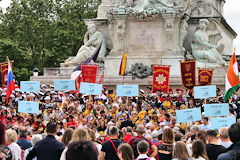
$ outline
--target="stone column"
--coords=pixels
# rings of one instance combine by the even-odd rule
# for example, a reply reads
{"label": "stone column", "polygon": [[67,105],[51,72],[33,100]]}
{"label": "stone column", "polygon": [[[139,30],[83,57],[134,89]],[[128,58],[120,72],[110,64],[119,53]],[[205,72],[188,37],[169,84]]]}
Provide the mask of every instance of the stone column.
{"label": "stone column", "polygon": [[175,15],[177,14],[173,13],[164,13],[162,14],[164,21],[164,27],[166,28],[164,28],[167,35],[167,42],[169,42],[167,46],[166,45],[166,50],[173,50],[172,46],[174,39],[173,35],[174,31],[174,27]]}
{"label": "stone column", "polygon": [[111,9],[118,8],[116,7],[120,6],[121,2],[121,0],[102,0],[102,2],[100,6],[98,8],[98,12],[97,19],[107,19],[107,12]]}

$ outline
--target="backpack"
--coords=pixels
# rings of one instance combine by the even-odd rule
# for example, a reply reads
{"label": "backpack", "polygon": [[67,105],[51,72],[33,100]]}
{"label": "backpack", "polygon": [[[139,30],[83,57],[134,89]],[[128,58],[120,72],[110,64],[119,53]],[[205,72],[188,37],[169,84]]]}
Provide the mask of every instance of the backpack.
{"label": "backpack", "polygon": [[238,152],[234,150],[231,150],[227,152],[229,154],[233,156],[232,160],[239,160],[240,158],[240,153],[238,153]]}
{"label": "backpack", "polygon": [[133,141],[133,149],[134,157],[137,158],[139,154],[138,153],[137,149],[137,145],[140,141],[147,140],[144,138],[145,139],[138,137],[136,137]]}

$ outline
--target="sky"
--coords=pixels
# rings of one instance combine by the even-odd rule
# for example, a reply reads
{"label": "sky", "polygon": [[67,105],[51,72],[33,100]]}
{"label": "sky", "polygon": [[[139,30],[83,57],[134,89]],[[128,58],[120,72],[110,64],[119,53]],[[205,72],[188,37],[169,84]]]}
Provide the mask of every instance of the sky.
{"label": "sky", "polygon": [[[240,4],[240,0],[226,0],[226,3],[224,9],[224,16],[226,20],[229,24],[235,31],[239,36],[238,36],[236,40],[234,40],[234,46],[232,47],[236,48],[236,54],[240,55],[240,8],[239,10]],[[11,1],[12,0],[2,0],[0,3],[0,7],[3,8],[4,8],[8,7]]]}

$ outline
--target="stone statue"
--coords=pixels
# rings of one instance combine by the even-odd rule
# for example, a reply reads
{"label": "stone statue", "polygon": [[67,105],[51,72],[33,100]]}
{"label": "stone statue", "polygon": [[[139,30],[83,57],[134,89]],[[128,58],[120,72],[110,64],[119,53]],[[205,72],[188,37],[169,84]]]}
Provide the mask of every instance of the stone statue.
{"label": "stone statue", "polygon": [[201,19],[199,22],[199,29],[195,32],[193,42],[191,45],[192,49],[192,53],[193,55],[197,60],[198,61],[208,63],[219,66],[227,66],[227,63],[225,62],[220,54],[217,49],[217,43],[221,38],[221,32],[219,26],[215,21],[211,21],[211,23],[215,25],[215,29],[209,29],[209,21],[206,19]]}
{"label": "stone statue", "polygon": [[79,50],[76,56],[75,57],[71,57],[66,60],[63,65],[64,67],[73,66],[79,64],[92,56],[96,50],[98,46],[102,43],[101,47],[97,60],[98,63],[103,63],[105,59],[106,53],[106,42],[104,37],[102,33],[96,30],[96,28],[95,24],[89,24],[88,26],[88,30],[85,34],[84,39],[84,44]]}
{"label": "stone statue", "polygon": [[187,33],[188,23],[187,23],[189,19],[189,16],[188,15],[184,15],[184,16],[180,22],[179,29],[179,50],[184,52],[185,50],[185,48],[183,46],[184,41],[187,35]]}
{"label": "stone statue", "polygon": [[150,0],[138,0],[136,6],[135,5],[134,9],[139,12],[143,12],[145,8],[146,7],[150,5]]}

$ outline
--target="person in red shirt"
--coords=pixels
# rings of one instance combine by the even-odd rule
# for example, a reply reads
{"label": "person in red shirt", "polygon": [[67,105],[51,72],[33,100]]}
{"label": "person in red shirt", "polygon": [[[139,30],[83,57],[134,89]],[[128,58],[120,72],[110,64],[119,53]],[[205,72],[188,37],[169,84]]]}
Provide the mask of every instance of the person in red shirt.
{"label": "person in red shirt", "polygon": [[44,131],[46,127],[43,123],[42,120],[42,116],[40,115],[39,114],[36,118],[34,123],[33,124],[33,130],[34,132],[37,131],[41,133],[44,133]]}
{"label": "person in red shirt", "polygon": [[150,157],[154,157],[158,154],[158,150],[157,147],[153,144],[151,140],[147,139],[144,137],[143,136],[144,132],[145,134],[145,127],[141,125],[139,125],[136,130],[138,135],[138,136],[129,140],[128,144],[130,144],[133,149],[134,155],[136,159],[139,155],[137,148],[137,145],[140,141],[145,140],[149,143],[149,146],[152,151],[152,155],[151,153]]}
{"label": "person in red shirt", "polygon": [[77,124],[73,119],[75,118],[71,115],[69,115],[68,119],[67,128],[71,127],[69,126],[75,126],[73,127],[77,128]]}
{"label": "person in red shirt", "polygon": [[132,129],[129,125],[126,129],[126,135],[124,137],[124,142],[129,143],[127,142],[133,138],[132,133]]}

